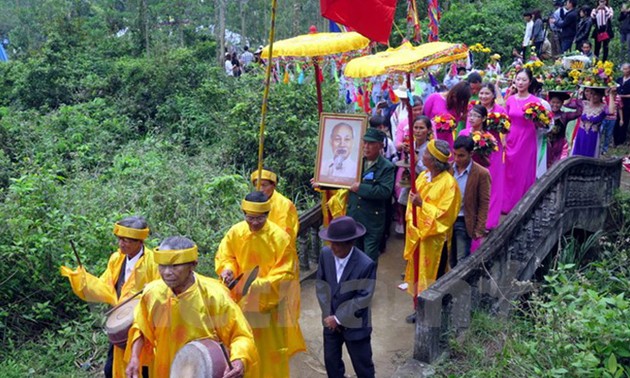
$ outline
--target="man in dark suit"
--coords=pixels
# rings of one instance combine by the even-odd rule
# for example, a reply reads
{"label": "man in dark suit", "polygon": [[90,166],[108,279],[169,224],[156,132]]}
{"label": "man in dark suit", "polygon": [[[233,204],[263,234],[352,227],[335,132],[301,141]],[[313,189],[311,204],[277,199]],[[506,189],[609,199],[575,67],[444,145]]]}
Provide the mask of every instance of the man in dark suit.
{"label": "man in dark suit", "polygon": [[316,286],[317,298],[322,311],[325,367],[329,378],[344,378],[345,368],[342,358],[342,347],[345,342],[355,372],[359,378],[371,378],[375,376],[375,368],[372,360],[371,337],[370,303],[375,289],[376,263],[354,245],[354,241],[366,233],[366,228],[347,215],[333,219],[329,226],[320,231],[319,237],[330,242],[330,247],[324,247],[320,255]]}
{"label": "man in dark suit", "polygon": [[364,155],[361,181],[353,184],[350,189],[347,207],[347,215],[352,217],[355,221],[364,225],[367,231],[364,237],[358,239],[356,244],[358,248],[363,249],[367,255],[376,262],[379,255],[380,244],[385,232],[386,218],[386,210],[393,192],[395,176],[395,166],[379,154],[383,147],[384,133],[377,129],[369,128],[363,137],[363,151]]}
{"label": "man in dark suit", "polygon": [[472,160],[472,153],[474,146],[473,140],[468,136],[459,136],[454,143],[454,157],[453,174],[458,184],[462,197],[462,204],[460,211],[453,227],[453,235],[450,258],[450,266],[455,267],[457,263],[470,255],[471,251],[471,244],[473,240],[479,242],[485,235],[490,196],[491,177],[488,170]]}

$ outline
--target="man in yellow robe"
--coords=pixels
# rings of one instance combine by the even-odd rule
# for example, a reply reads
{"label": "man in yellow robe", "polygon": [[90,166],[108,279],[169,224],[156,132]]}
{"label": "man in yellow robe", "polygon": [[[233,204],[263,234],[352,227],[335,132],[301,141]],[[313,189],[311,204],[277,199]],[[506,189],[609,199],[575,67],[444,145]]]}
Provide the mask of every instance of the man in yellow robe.
{"label": "man in yellow robe", "polygon": [[[438,271],[444,272],[447,268],[448,257],[444,247],[446,242],[451,238],[453,225],[458,215],[461,203],[461,194],[456,180],[449,171],[449,163],[450,151],[448,143],[440,140],[432,140],[428,144],[421,160],[427,169],[416,178],[416,193],[410,194],[406,215],[407,227],[404,254],[404,258],[407,262],[405,277],[410,295],[416,295],[429,287],[438,277]],[[407,319],[410,323],[415,321],[415,313]],[[416,211],[416,222],[414,226],[412,208]],[[417,280],[415,276],[416,268],[418,272]]]}
{"label": "man in yellow robe", "polygon": [[[300,274],[299,263],[299,259],[297,255],[296,242],[297,236],[299,229],[299,220],[297,210],[293,202],[276,190],[278,179],[277,174],[266,168],[261,171],[261,182],[260,189],[270,201],[270,209],[267,220],[273,222],[288,233],[291,237],[291,243],[296,253],[293,274],[294,278],[290,287],[287,296],[289,303],[288,310],[292,313],[294,329],[291,333],[293,336],[288,339],[288,355],[290,359],[296,353],[306,351],[306,347],[302,333],[299,324],[299,320],[301,303],[301,288],[299,280]],[[258,170],[251,173],[251,181],[253,185],[257,184],[259,174]]]}
{"label": "man in yellow robe", "polygon": [[289,377],[289,339],[293,337],[301,337],[296,326],[288,296],[289,288],[292,283],[296,256],[294,246],[288,233],[272,222],[266,221],[270,208],[270,202],[262,192],[252,192],[242,201],[241,206],[245,214],[245,221],[235,224],[224,237],[215,256],[215,269],[227,284],[243,273],[247,274],[257,266],[259,270],[257,278],[253,281],[248,293],[238,301],[253,330],[254,338],[260,357],[260,378],[276,378]]}
{"label": "man in yellow robe", "polygon": [[[119,249],[111,255],[106,269],[98,278],[87,272],[84,267],[80,266],[75,270],[62,266],[60,270],[62,275],[69,278],[73,292],[81,299],[89,302],[106,303],[114,306],[140,291],[146,284],[159,278],[157,265],[154,261],[153,251],[144,245],[144,240],[149,236],[149,229],[145,219],[137,216],[132,216],[115,223],[113,232],[118,238]],[[107,358],[104,369],[106,378],[125,378],[125,365],[123,361],[124,349],[110,344]]]}
{"label": "man in yellow robe", "polygon": [[159,377],[169,377],[171,364],[179,349],[191,341],[207,338],[222,342],[230,351],[230,359],[233,369],[226,368],[224,378],[249,377],[254,376],[258,359],[251,329],[237,304],[231,299],[225,286],[217,280],[194,273],[198,258],[198,249],[194,242],[184,237],[171,237],[164,240],[155,252],[155,257],[162,279],[147,285],[134,314],[134,322],[129,332],[129,343],[133,345],[128,351],[129,363],[126,370],[127,377],[134,378],[139,377],[138,369],[142,362],[150,365],[152,376]]}

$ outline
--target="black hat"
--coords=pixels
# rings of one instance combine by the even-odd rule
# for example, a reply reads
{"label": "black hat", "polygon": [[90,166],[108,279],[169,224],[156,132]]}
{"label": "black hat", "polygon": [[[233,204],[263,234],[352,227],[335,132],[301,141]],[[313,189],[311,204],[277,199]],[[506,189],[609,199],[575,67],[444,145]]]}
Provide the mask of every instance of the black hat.
{"label": "black hat", "polygon": [[322,229],[319,233],[319,237],[324,240],[334,242],[345,242],[353,240],[363,236],[366,232],[365,226],[357,222],[352,218],[348,216],[341,216],[332,220],[327,228]]}

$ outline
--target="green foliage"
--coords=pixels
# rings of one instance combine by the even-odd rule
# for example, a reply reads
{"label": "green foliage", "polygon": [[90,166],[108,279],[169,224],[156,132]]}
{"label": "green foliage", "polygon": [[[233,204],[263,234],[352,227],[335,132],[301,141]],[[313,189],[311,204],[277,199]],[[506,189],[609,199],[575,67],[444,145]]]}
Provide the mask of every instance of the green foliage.
{"label": "green foliage", "polygon": [[524,26],[522,19],[523,9],[519,0],[489,0],[482,2],[473,2],[459,3],[455,6],[451,6],[448,12],[444,13],[440,26],[441,38],[447,41],[463,43],[470,45],[481,43],[498,53],[503,57],[510,57],[513,47],[519,47],[523,38]]}
{"label": "green foliage", "polygon": [[510,319],[498,319],[484,313],[475,313],[471,326],[462,339],[451,343],[452,359],[441,364],[438,370],[449,377],[630,377],[630,298],[630,268],[626,263],[630,253],[627,241],[630,224],[630,197],[626,194],[621,194],[613,208],[613,220],[623,226],[612,230],[605,236],[589,238],[584,245],[568,245],[573,249],[564,258],[571,261],[576,255],[575,250],[584,250],[597,242],[602,250],[598,259],[581,268],[574,263],[580,261],[575,259],[569,264],[561,263],[545,277],[541,290],[528,299],[525,306],[516,309],[516,315]]}

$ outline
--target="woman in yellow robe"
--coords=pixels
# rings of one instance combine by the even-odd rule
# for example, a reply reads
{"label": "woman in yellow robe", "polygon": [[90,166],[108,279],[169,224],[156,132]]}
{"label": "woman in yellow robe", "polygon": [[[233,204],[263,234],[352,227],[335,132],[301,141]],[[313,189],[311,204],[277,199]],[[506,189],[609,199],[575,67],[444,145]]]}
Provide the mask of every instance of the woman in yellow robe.
{"label": "woman in yellow robe", "polygon": [[207,338],[222,342],[228,349],[232,363],[237,368],[241,363],[246,377],[255,377],[258,358],[250,327],[237,304],[232,300],[225,286],[217,280],[194,273],[198,257],[197,247],[191,240],[181,237],[172,237],[164,240],[155,253],[162,278],[148,285],[144,291],[139,304],[135,310],[133,326],[129,332],[129,344],[133,345],[127,352],[126,356],[129,361],[127,376],[137,378],[140,363],[151,366],[151,377],[169,377],[171,364],[177,352],[190,341]]}
{"label": "woman in yellow robe", "polygon": [[[153,251],[145,246],[142,242],[149,236],[149,230],[143,218],[137,217],[129,217],[115,223],[113,233],[118,237],[120,248],[110,256],[106,270],[98,278],[87,272],[82,265],[73,270],[63,265],[60,269],[61,275],[68,277],[73,291],[78,297],[87,302],[106,303],[115,306],[143,289],[146,284],[160,278],[157,266],[154,260]],[[112,378],[125,378],[125,365],[123,361],[124,349],[113,345]],[[136,256],[136,254],[140,255],[126,280],[120,276],[123,267],[123,263],[127,264],[127,258],[132,255]],[[133,228],[133,224],[143,224],[145,227]],[[119,280],[122,284],[117,291]]]}
{"label": "woman in yellow robe", "polygon": [[[432,140],[428,145],[422,157],[426,170],[420,174],[416,180],[416,194],[410,194],[406,215],[406,221],[407,225],[404,258],[407,262],[405,280],[408,284],[408,292],[413,295],[420,293],[431,285],[437,278],[440,260],[447,257],[442,255],[444,245],[451,237],[453,225],[459,212],[462,199],[457,182],[449,171],[449,162],[450,152],[447,142]],[[414,275],[414,251],[419,248],[418,271],[418,278],[416,282]],[[412,218],[415,207],[417,223],[415,227]],[[414,292],[414,285],[417,285],[417,292]]]}
{"label": "woman in yellow robe", "polygon": [[239,298],[240,293],[233,293],[251,326],[260,358],[260,377],[289,377],[289,338],[302,336],[296,334],[295,319],[292,314],[288,293],[294,279],[293,270],[296,263],[296,252],[288,234],[274,223],[266,220],[270,207],[270,203],[262,192],[253,192],[248,195],[242,204],[246,220],[233,226],[224,237],[215,256],[215,270],[223,279],[228,280],[241,274],[248,275],[257,265],[259,269],[257,278],[253,282],[246,296]]}

